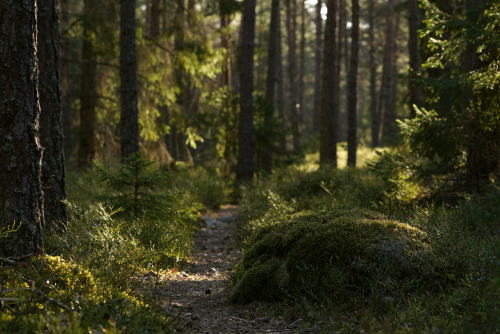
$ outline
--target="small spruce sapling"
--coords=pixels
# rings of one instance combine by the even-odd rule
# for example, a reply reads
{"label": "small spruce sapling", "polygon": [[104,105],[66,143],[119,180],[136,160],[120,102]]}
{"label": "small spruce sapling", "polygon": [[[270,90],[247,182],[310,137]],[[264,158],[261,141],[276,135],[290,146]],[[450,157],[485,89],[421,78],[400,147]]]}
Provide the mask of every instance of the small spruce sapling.
{"label": "small spruce sapling", "polygon": [[107,182],[111,189],[115,191],[112,195],[100,196],[103,200],[117,206],[121,207],[126,215],[130,215],[134,218],[140,218],[144,216],[155,217],[161,214],[163,207],[169,199],[167,192],[163,191],[166,183],[167,174],[158,170],[154,161],[149,161],[142,157],[140,153],[135,153],[124,159],[124,163],[120,165],[119,170],[114,173],[96,161],[93,162],[101,176],[101,180]]}

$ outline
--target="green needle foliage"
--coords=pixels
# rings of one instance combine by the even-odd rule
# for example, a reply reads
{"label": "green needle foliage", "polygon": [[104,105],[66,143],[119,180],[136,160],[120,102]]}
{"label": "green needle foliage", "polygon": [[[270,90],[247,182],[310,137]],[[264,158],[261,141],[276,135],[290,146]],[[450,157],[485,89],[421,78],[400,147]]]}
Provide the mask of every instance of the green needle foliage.
{"label": "green needle foliage", "polygon": [[120,165],[118,172],[114,173],[99,163],[94,161],[94,166],[98,169],[102,181],[106,181],[115,194],[102,196],[104,200],[123,209],[126,215],[136,218],[140,218],[144,216],[152,216],[156,218],[161,211],[161,207],[168,201],[168,196],[165,191],[167,175],[159,171],[155,166],[155,162],[149,161],[142,157],[138,152],[125,159],[123,164]]}

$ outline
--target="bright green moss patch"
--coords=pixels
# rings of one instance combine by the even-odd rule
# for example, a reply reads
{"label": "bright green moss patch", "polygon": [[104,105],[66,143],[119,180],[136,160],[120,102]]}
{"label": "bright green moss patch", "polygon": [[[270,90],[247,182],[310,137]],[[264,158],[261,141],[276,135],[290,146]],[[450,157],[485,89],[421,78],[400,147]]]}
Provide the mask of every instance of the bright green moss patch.
{"label": "bright green moss patch", "polygon": [[390,300],[398,295],[424,288],[437,288],[439,283],[435,279],[432,253],[426,233],[409,225],[388,219],[372,211],[355,209],[351,210],[331,209],[318,212],[308,211],[290,215],[259,228],[247,242],[248,247],[245,251],[243,261],[237,266],[234,276],[234,287],[230,298],[233,302],[244,303],[254,300],[280,301],[285,295],[303,296],[316,301],[327,299],[340,300],[356,295],[380,294]]}

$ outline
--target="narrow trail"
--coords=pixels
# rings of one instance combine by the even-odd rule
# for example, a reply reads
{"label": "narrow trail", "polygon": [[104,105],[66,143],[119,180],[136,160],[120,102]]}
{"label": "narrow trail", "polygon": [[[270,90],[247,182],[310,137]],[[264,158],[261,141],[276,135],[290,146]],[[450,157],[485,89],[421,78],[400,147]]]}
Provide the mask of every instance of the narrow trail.
{"label": "narrow trail", "polygon": [[184,271],[178,272],[169,277],[162,294],[166,297],[166,308],[173,314],[178,316],[186,333],[202,333],[207,334],[232,333],[236,334],[249,333],[311,333],[312,331],[300,329],[301,320],[292,321],[271,315],[265,304],[254,303],[247,305],[232,305],[227,299],[230,288],[230,274],[236,264],[241,258],[241,251],[236,248],[236,239],[235,222],[237,211],[236,206],[225,206],[218,212],[203,216],[205,227],[200,230],[195,237],[194,253],[190,265]]}

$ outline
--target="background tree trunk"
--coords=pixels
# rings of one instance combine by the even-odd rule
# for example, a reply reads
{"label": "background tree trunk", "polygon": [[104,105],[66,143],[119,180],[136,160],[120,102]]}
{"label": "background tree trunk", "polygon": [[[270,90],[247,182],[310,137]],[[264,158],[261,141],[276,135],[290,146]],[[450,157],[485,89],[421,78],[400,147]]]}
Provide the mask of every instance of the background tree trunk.
{"label": "background tree trunk", "polygon": [[418,4],[418,0],[409,0],[409,66],[411,71],[409,79],[409,98],[410,118],[414,118],[415,114],[414,105],[421,106],[421,91],[416,82],[417,75],[421,69],[419,57],[418,38],[418,29],[420,25],[420,21]]}
{"label": "background tree trunk", "polygon": [[[278,0],[272,0],[271,17],[269,31],[268,57],[266,87],[266,98],[270,105],[274,106],[274,99],[277,76],[277,50],[279,41],[278,36],[280,1]],[[272,168],[272,160],[273,142],[272,133],[270,133],[266,143],[265,143],[263,148],[261,165],[264,171],[270,173]],[[274,108],[266,111],[264,125],[266,129],[272,129],[274,121]]]}
{"label": "background tree trunk", "polygon": [[357,131],[357,82],[358,68],[359,46],[359,4],[358,0],[352,0],[352,13],[351,44],[351,54],[349,70],[348,83],[347,111],[348,117],[348,159],[347,164],[352,167],[356,166]]}
{"label": "background tree trunk", "polygon": [[398,130],[396,123],[397,116],[396,111],[397,84],[398,78],[398,68],[397,64],[399,56],[399,52],[397,43],[400,23],[400,14],[398,11],[394,16],[394,24],[391,30],[391,38],[390,36],[391,45],[390,49],[391,51],[389,64],[389,75],[387,79],[387,90],[385,96],[385,104],[382,133],[383,135],[383,140],[387,145],[396,139]]}
{"label": "background tree trunk", "polygon": [[138,104],[137,62],[136,43],[135,0],[121,0],[120,17],[120,78],[121,86],[120,90],[121,102],[120,134],[121,136],[121,159],[129,157],[133,153],[139,152]]}
{"label": "background tree trunk", "polygon": [[59,21],[57,0],[38,0],[38,37],[39,89],[41,113],[40,120],[40,139],[44,152],[42,168],[42,185],[44,193],[44,214],[46,222],[61,221],[66,221],[68,217],[67,207],[60,201],[66,198],[66,185],[63,146],[61,96],[59,44]]}
{"label": "background tree trunk", "polygon": [[[378,113],[379,117],[383,117],[383,122],[386,123],[386,112],[388,108],[388,104],[390,99],[391,89],[392,58],[393,34],[393,12],[394,0],[388,0],[387,7],[385,35],[384,49],[383,58],[383,69],[380,88],[379,104],[378,109]],[[379,132],[377,128],[377,137]]]}
{"label": "background tree trunk", "polygon": [[37,48],[36,29],[37,23],[36,2],[16,0],[11,2],[0,1],[0,63],[2,67],[0,76],[0,160],[0,229],[15,222],[22,223],[18,231],[3,238],[0,244],[0,257],[16,257],[36,253],[42,249],[43,199],[41,180],[42,150],[39,138],[39,125],[40,109],[37,85],[38,67],[36,56]]}
{"label": "background tree trunk", "polygon": [[254,153],[253,120],[253,68],[254,64],[253,60],[255,43],[255,14],[256,0],[244,0],[243,7],[242,27],[241,54],[240,87],[240,107],[239,130],[239,147],[236,177],[238,181],[248,180],[253,177],[254,167],[253,157]]}
{"label": "background tree trunk", "polygon": [[374,148],[379,146],[379,139],[380,117],[377,107],[376,78],[377,74],[376,65],[375,34],[375,0],[369,0],[368,6],[369,24],[369,38],[368,42],[369,46],[369,61],[370,81],[369,85],[370,95],[370,105],[371,127],[371,147]]}
{"label": "background tree trunk", "polygon": [[305,35],[306,29],[306,15],[305,0],[301,0],[301,12],[300,10],[301,25],[300,50],[298,84],[298,101],[299,125],[299,130],[304,128],[306,123],[307,117],[306,111],[304,107],[304,101],[305,79],[305,55],[306,39]]}
{"label": "background tree trunk", "polygon": [[322,0],[318,0],[316,7],[316,14],[315,21],[316,27],[315,68],[314,98],[313,107],[313,118],[312,122],[313,126],[313,132],[318,133],[320,126],[320,116],[321,94],[321,77],[322,55],[323,50],[322,49],[322,15],[321,17]]}
{"label": "background tree trunk", "polygon": [[278,11],[278,28],[277,61],[277,81],[276,85],[277,91],[276,104],[278,113],[278,117],[281,122],[280,145],[280,150],[283,154],[287,150],[286,139],[287,126],[286,123],[284,101],[284,83],[283,64],[282,41],[281,16],[281,11]]}
{"label": "background tree trunk", "polygon": [[334,114],[336,108],[334,105],[338,103],[336,95],[337,63],[336,42],[335,37],[337,16],[336,9],[336,0],[327,0],[328,10],[325,31],[322,86],[321,94],[320,135],[320,164],[331,164],[336,167],[337,162],[336,135],[334,128],[334,122],[336,118]]}
{"label": "background tree trunk", "polygon": [[285,0],[286,8],[286,21],[288,45],[289,46],[288,53],[288,64],[289,80],[290,84],[289,89],[290,110],[293,146],[294,152],[298,152],[300,149],[299,117],[298,110],[297,84],[296,65],[296,0]]}
{"label": "background tree trunk", "polygon": [[96,0],[84,0],[82,59],[82,72],[80,96],[80,119],[78,153],[78,166],[83,167],[91,162],[95,158],[96,124],[97,85],[97,65],[96,56],[94,50],[93,40],[96,36],[92,31],[92,11],[97,9],[96,5]]}

